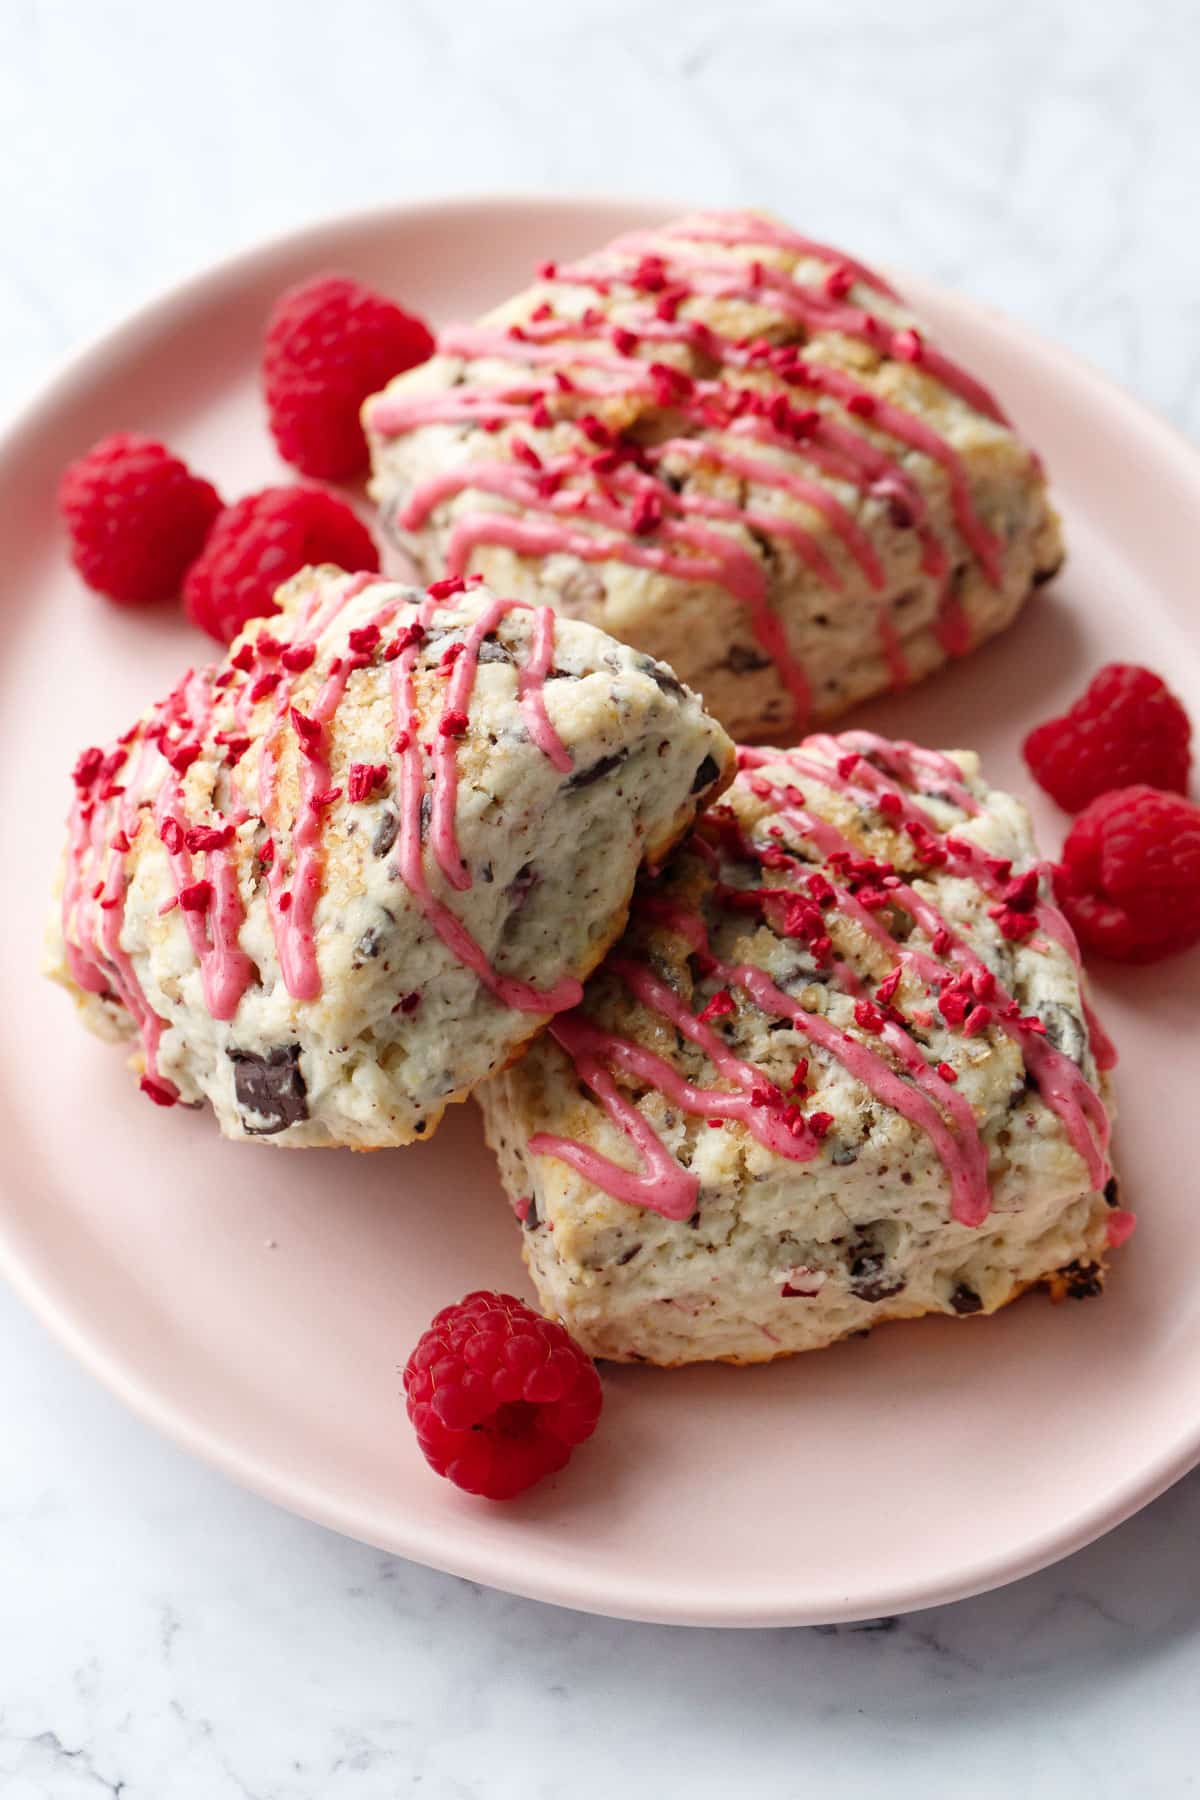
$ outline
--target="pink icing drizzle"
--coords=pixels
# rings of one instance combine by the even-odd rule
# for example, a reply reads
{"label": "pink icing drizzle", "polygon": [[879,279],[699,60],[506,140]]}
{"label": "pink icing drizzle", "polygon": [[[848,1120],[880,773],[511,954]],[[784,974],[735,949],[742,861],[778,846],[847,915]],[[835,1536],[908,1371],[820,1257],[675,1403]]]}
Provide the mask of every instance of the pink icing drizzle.
{"label": "pink icing drizzle", "polygon": [[[809,687],[769,601],[762,565],[720,533],[701,539],[686,529],[687,515],[700,515],[778,536],[792,544],[816,576],[836,588],[842,585],[812,535],[792,520],[706,495],[676,494],[666,484],[653,483],[661,518],[655,544],[646,543],[633,514],[594,501],[622,485],[616,469],[596,477],[594,440],[553,463],[549,481],[495,459],[464,465],[421,484],[404,509],[401,524],[415,531],[441,502],[468,487],[503,496],[521,509],[520,519],[496,509],[463,515],[452,526],[447,553],[450,572],[462,574],[479,544],[497,544],[533,558],[565,553],[592,562],[615,560],[661,571],[683,581],[717,581],[747,606],[755,636],[775,663],[801,723],[810,709]],[[698,292],[760,296],[813,328],[850,333],[885,356],[904,355],[986,415],[1003,420],[990,394],[927,343],[760,263],[707,262],[686,249],[691,244],[774,245],[838,265],[854,280],[890,295],[880,278],[830,249],[752,215],[728,214],[680,222],[664,231],[672,252],[664,263],[654,235],[631,234],[607,252],[642,253],[664,268],[663,279],[679,299]],[[631,338],[686,343],[733,366],[775,365],[789,387],[808,387],[867,419],[875,430],[933,459],[946,475],[957,528],[992,584],[1001,581],[1001,543],[976,515],[964,466],[953,447],[923,420],[881,397],[842,370],[801,361],[796,352],[724,338],[706,325],[646,306],[630,317]],[[924,496],[903,467],[845,419],[825,412],[809,414],[801,442],[736,409],[754,396],[747,389],[687,378],[672,403],[688,418],[706,423],[709,407],[734,408],[724,428],[774,445],[867,493],[896,501],[919,536],[926,573],[945,573],[949,558],[930,527]],[[507,332],[486,326],[447,328],[438,340],[441,353],[557,370],[563,362],[615,378],[611,386],[565,382],[569,402],[655,392],[650,366],[618,341],[619,353],[595,347],[604,319],[534,319]],[[563,397],[532,379],[521,386],[469,388],[376,401],[370,416],[374,430],[394,434],[434,422],[542,423],[548,397],[561,419]],[[681,439],[642,454],[647,467],[667,454],[702,456],[815,507],[874,587],[884,576],[873,544],[829,490],[772,461],[740,457],[715,439]],[[970,628],[948,576],[934,629],[949,656],[969,649]],[[558,269],[552,278],[607,291],[625,278],[636,293],[639,270],[606,268],[601,259]],[[893,685],[903,686],[910,674],[892,620],[881,607],[880,643]],[[612,537],[568,524],[566,513],[615,526]]]}
{"label": "pink icing drizzle", "polygon": [[[583,991],[578,980],[564,976],[549,989],[540,989],[497,971],[459,919],[430,890],[424,867],[421,836],[421,804],[425,787],[413,676],[420,640],[409,642],[393,663],[392,682],[394,716],[398,729],[394,747],[401,768],[399,853],[398,864],[402,877],[428,921],[454,955],[506,1005],[516,1010],[553,1014],[577,1005]],[[441,826],[439,867],[443,857],[454,868],[460,861],[447,810]],[[439,602],[432,594],[420,604],[415,622],[423,629],[430,624]],[[494,624],[510,609],[534,610],[517,601],[494,601],[488,611]],[[444,724],[453,709],[449,695],[438,725]],[[478,653],[478,641],[472,662],[472,675]],[[439,760],[443,776],[447,765]]]}
{"label": "pink icing drizzle", "polygon": [[[340,793],[330,789],[328,730],[352,672],[372,660],[368,651],[335,658],[307,714],[290,718],[297,676],[316,656],[318,641],[350,600],[379,577],[366,574],[341,582],[325,601],[315,589],[297,618],[290,643],[279,646],[268,628],[249,641],[248,663],[189,672],[167,699],[108,752],[101,773],[81,781],[70,813],[61,909],[65,958],[72,978],[83,992],[114,997],[131,1014],[142,1040],[148,1082],[162,1099],[178,1098],[178,1091],[156,1068],[164,1021],[154,1012],[121,939],[129,884],[120,834],[130,842],[143,827],[143,808],[149,808],[165,849],[173,890],[159,914],[179,908],[200,973],[205,1004],[214,1019],[229,1022],[259,971],[238,942],[244,913],[232,843],[203,844],[252,817],[243,805],[198,826],[186,814],[183,777],[189,764],[175,749],[202,746],[219,697],[240,672],[243,684],[231,695],[233,722],[247,737],[255,703],[270,694],[273,712],[261,736],[257,797],[261,819],[267,823],[276,810],[279,742],[289,728],[301,738],[300,800],[289,843],[275,844],[267,878],[271,922],[284,983],[295,999],[316,1000],[322,989],[313,922],[323,885],[325,815]],[[567,977],[544,991],[497,971],[460,921],[430,892],[423,865],[420,816],[425,784],[411,676],[419,647],[417,642],[395,659],[392,688],[408,739],[401,761],[402,823],[399,870],[442,940],[502,1002],[519,1010],[555,1013],[578,1003],[582,989]],[[533,613],[531,652],[517,675],[522,714],[532,742],[563,773],[573,764],[546,711],[544,685],[554,658],[554,612],[515,601],[493,600],[470,626],[450,677],[440,722],[468,709],[482,641],[511,609]],[[455,887],[468,887],[454,829],[458,734],[434,732],[434,790],[432,823],[434,857]],[[404,604],[397,596],[382,603],[367,623],[378,635]],[[428,595],[416,613],[422,627],[428,626],[439,602]],[[302,661],[292,674],[277,661],[281,648]],[[186,842],[193,830],[200,840],[195,851]]]}
{"label": "pink icing drizzle", "polygon": [[[646,967],[623,955],[608,964],[645,1004],[703,1049],[716,1068],[736,1085],[733,1092],[695,1089],[659,1057],[577,1014],[556,1022],[555,1035],[568,1054],[587,1052],[579,1071],[612,1119],[632,1140],[648,1165],[642,1173],[628,1171],[588,1146],[544,1132],[530,1139],[530,1150],[564,1160],[613,1197],[676,1217],[688,1216],[698,1194],[697,1179],[675,1162],[637,1109],[596,1078],[615,1066],[660,1089],[673,1104],[694,1115],[738,1118],[759,1140],[778,1152],[802,1161],[817,1151],[812,1137],[793,1138],[772,1110],[749,1099],[771,1083],[741,1060]],[[879,1037],[909,1077],[907,1081],[869,1044],[801,1007],[752,964],[730,965],[713,958],[705,924],[696,912],[652,896],[642,896],[638,906],[709,958],[711,972],[775,1017],[785,1017],[878,1097],[928,1135],[948,1174],[953,1218],[970,1228],[980,1226],[991,1211],[987,1155],[970,1103],[927,1062],[919,1047],[895,1022],[885,1019]],[[893,882],[895,898],[931,938],[941,932],[942,956],[898,943],[878,915],[833,881],[834,902],[922,979],[942,982],[948,963],[989,981],[997,1021],[1016,1042],[1047,1104],[1056,1112],[1097,1190],[1107,1181],[1107,1114],[1098,1096],[1074,1064],[1045,1040],[1034,1024],[1019,1017],[1013,999],[934,907],[900,879]],[[868,733],[846,733],[839,739],[817,738],[805,746],[832,758],[828,763],[792,751],[785,760],[829,788],[849,788],[854,780],[837,772],[838,757],[868,750],[919,789],[962,795],[968,811],[980,810],[953,760],[906,743],[891,744]],[[830,823],[807,810],[795,790],[767,783],[765,796],[826,857],[854,848]],[[960,856],[975,878],[996,884],[980,853]],[[862,991],[855,973],[838,962],[834,968],[850,993]],[[771,759],[768,752],[742,751],[742,767],[759,767]],[[1102,1034],[1094,1043],[1098,1066],[1108,1066],[1112,1048]],[[1110,1228],[1110,1242],[1121,1242],[1128,1233],[1123,1214]],[[696,837],[691,843],[712,861],[712,848]],[[717,892],[745,899],[748,890],[725,890],[718,882]],[[877,779],[880,771],[860,763],[859,768]]]}

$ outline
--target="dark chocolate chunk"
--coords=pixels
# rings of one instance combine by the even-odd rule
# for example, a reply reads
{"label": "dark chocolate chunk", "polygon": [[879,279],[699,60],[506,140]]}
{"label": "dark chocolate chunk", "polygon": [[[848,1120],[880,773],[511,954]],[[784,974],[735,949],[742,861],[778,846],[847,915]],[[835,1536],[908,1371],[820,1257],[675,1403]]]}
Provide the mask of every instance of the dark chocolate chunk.
{"label": "dark chocolate chunk", "polygon": [[1046,1030],[1047,1037],[1057,1050],[1078,1066],[1082,1064],[1087,1042],[1086,1033],[1081,1019],[1073,1010],[1059,1000],[1042,1001],[1038,1010]]}
{"label": "dark chocolate chunk", "polygon": [[422,843],[427,839],[432,813],[432,795],[428,792],[424,792],[421,799],[419,812],[420,820],[420,836]]}
{"label": "dark chocolate chunk", "polygon": [[227,1054],[234,1067],[236,1099],[243,1113],[262,1119],[266,1123],[252,1124],[243,1116],[243,1125],[249,1135],[272,1135],[308,1118],[306,1085],[299,1065],[301,1045],[278,1045],[265,1056],[232,1048]]}
{"label": "dark chocolate chunk", "polygon": [[382,858],[390,851],[398,835],[399,825],[398,815],[390,808],[386,808],[380,817],[372,841],[371,848],[374,855]]}
{"label": "dark chocolate chunk", "polygon": [[706,755],[697,770],[690,790],[693,795],[699,793],[712,784],[719,774],[719,765],[711,755]]}
{"label": "dark chocolate chunk", "polygon": [[355,955],[367,959],[373,959],[378,955],[383,939],[383,934],[378,927],[369,927],[360,937],[355,946]]}
{"label": "dark chocolate chunk", "polygon": [[617,1260],[616,1266],[625,1266],[639,1253],[642,1247],[641,1243],[636,1243],[624,1252]]}
{"label": "dark chocolate chunk", "polygon": [[1066,1296],[1076,1301],[1098,1296],[1103,1293],[1103,1275],[1099,1265],[1094,1262],[1081,1262],[1077,1258],[1057,1272],[1064,1283]]}
{"label": "dark chocolate chunk", "polygon": [[1114,1175],[1110,1177],[1106,1183],[1103,1191],[1105,1201],[1110,1207],[1115,1208],[1119,1205],[1120,1196],[1118,1178]]}
{"label": "dark chocolate chunk", "polygon": [[522,1221],[523,1229],[527,1231],[537,1230],[541,1222],[539,1216],[535,1196],[530,1196],[527,1208]]}
{"label": "dark chocolate chunk", "polygon": [[735,645],[730,648],[725,661],[726,666],[735,674],[742,674],[754,672],[770,666],[770,659],[757,652],[741,646]]}
{"label": "dark chocolate chunk", "polygon": [[983,1303],[979,1295],[966,1284],[960,1283],[955,1288],[950,1297],[950,1303],[955,1313],[965,1316],[977,1313],[982,1310]]}
{"label": "dark chocolate chunk", "polygon": [[539,882],[541,878],[531,863],[527,862],[519,870],[505,890],[505,897],[510,901],[512,912],[518,912],[524,907],[532,890]]}
{"label": "dark chocolate chunk", "polygon": [[664,693],[681,697],[685,691],[683,684],[669,667],[649,657],[640,657],[637,662],[637,666],[641,672],[647,674]]}
{"label": "dark chocolate chunk", "polygon": [[880,1253],[872,1251],[857,1254],[849,1266],[851,1292],[858,1298],[870,1304],[875,1304],[900,1292],[905,1284],[902,1280],[888,1277],[885,1273],[885,1259]]}
{"label": "dark chocolate chunk", "polygon": [[839,1142],[831,1152],[831,1162],[837,1166],[848,1166],[857,1162],[858,1152],[857,1148],[851,1145]]}
{"label": "dark chocolate chunk", "polygon": [[628,752],[624,750],[601,758],[589,768],[577,772],[570,776],[566,784],[569,789],[578,790],[589,786],[606,776],[621,765],[626,759]]}
{"label": "dark chocolate chunk", "polygon": [[477,661],[481,664],[500,663],[514,663],[514,657],[506,647],[491,637],[487,637],[479,645]]}

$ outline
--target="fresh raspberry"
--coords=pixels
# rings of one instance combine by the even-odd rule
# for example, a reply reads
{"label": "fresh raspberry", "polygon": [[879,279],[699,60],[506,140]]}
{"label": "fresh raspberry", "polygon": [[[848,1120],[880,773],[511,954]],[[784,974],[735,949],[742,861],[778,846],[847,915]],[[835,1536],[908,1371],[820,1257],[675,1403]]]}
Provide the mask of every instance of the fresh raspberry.
{"label": "fresh raspberry", "polygon": [[307,475],[333,480],[351,478],[366,469],[369,454],[358,414],[364,401],[397,374],[429,358],[435,341],[423,321],[405,312],[389,299],[347,277],[331,275],[311,280],[282,294],[268,320],[263,363],[263,383],[271,430],[281,456]]}
{"label": "fresh raspberry", "polygon": [[1055,887],[1061,905],[1084,947],[1123,962],[1147,963],[1200,942],[1200,808],[1182,797],[1139,784],[1115,791],[1093,801],[1077,818],[1064,845],[1062,862],[1055,872]]}
{"label": "fresh raspberry", "polygon": [[275,591],[286,580],[308,564],[332,563],[350,571],[379,570],[378,552],[368,532],[351,508],[334,495],[315,487],[271,487],[242,499],[220,513],[202,553],[188,572],[183,591],[184,607],[192,621],[220,641],[231,642],[249,618],[276,612]]}
{"label": "fresh raspberry", "polygon": [[439,1313],[422,1335],[404,1370],[407,1409],[424,1455],[434,1470],[465,1490],[492,1499],[511,1498],[567,1464],[572,1449],[591,1435],[599,1416],[603,1395],[593,1363],[558,1324],[545,1320],[512,1295],[476,1291]]}
{"label": "fresh raspberry", "polygon": [[188,566],[199,553],[222,503],[216,489],[154,439],[118,432],[102,439],[64,471],[57,499],[70,533],[72,561],[89,586],[125,606],[151,604],[177,597]]}
{"label": "fresh raspberry", "polygon": [[1025,739],[1024,756],[1038,783],[1067,811],[1076,812],[1104,792],[1137,784],[1185,793],[1190,769],[1190,724],[1184,708],[1158,675],[1141,666],[1115,663],[1103,667],[1066,714],[1036,727]]}

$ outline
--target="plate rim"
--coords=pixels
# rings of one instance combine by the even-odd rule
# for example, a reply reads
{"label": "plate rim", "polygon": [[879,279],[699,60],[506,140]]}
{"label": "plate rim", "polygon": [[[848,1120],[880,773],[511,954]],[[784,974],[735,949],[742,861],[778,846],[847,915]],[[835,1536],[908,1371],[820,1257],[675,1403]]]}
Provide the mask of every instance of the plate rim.
{"label": "plate rim", "polygon": [[[405,1531],[380,1532],[366,1512],[327,1497],[314,1487],[228,1442],[153,1384],[70,1310],[25,1259],[5,1208],[0,1204],[0,1273],[56,1342],[143,1422],[244,1488],[301,1517],[380,1550],[529,1599],[601,1616],[644,1622],[702,1627],[775,1628],[853,1621],[952,1603],[1032,1575],[1088,1545],[1147,1505],[1200,1462],[1200,1421],[1126,1480],[1057,1526],[1045,1529],[1021,1551],[981,1555],[940,1582],[896,1580],[870,1597],[848,1598],[843,1606],[805,1604],[794,1595],[747,1600],[736,1591],[719,1599],[712,1590],[692,1595],[678,1582],[658,1583],[642,1574],[629,1582],[540,1563],[527,1578],[519,1551],[409,1520]],[[9,484],[26,442],[37,438],[106,362],[135,348],[141,332],[211,303],[274,259],[295,255],[335,233],[380,232],[428,219],[490,211],[557,214],[565,205],[599,213],[660,212],[664,218],[690,209],[688,203],[619,192],[543,189],[433,195],[323,214],[183,274],[65,356],[17,404],[0,433],[0,491]],[[1200,450],[1181,429],[1084,357],[988,302],[901,269],[896,276],[916,292],[946,296],[956,309],[980,319],[1026,361],[1052,363],[1077,389],[1098,392],[1099,401],[1200,483]]]}

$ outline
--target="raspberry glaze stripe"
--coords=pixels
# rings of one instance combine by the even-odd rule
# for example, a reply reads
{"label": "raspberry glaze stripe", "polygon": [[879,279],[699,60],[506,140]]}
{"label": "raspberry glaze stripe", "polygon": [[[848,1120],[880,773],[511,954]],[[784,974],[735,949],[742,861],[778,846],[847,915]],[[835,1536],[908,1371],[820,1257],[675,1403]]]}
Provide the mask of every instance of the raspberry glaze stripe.
{"label": "raspberry glaze stripe", "polygon": [[[158,912],[179,909],[200,973],[205,1006],[214,1019],[228,1023],[260,972],[238,941],[246,911],[239,877],[265,876],[276,951],[285,986],[295,999],[314,1001],[322,993],[314,919],[324,885],[324,822],[343,791],[331,786],[329,730],[354,674],[378,659],[392,663],[393,740],[400,767],[401,843],[395,869],[446,946],[504,1003],[517,1010],[554,1013],[578,1004],[580,984],[566,977],[544,990],[498,971],[452,911],[432,893],[425,867],[421,820],[427,789],[413,674],[419,650],[440,607],[467,586],[459,580],[437,584],[413,611],[413,621],[386,646],[382,635],[407,602],[393,592],[348,636],[349,654],[333,656],[306,713],[296,705],[298,679],[317,662],[323,640],[351,601],[382,578],[367,574],[343,580],[324,604],[315,588],[296,618],[290,643],[280,643],[266,627],[244,642],[225,667],[190,671],[166,700],[107,750],[89,749],[77,761],[61,902],[61,923],[68,971],[81,991],[115,1000],[131,1015],[142,1041],[146,1092],[165,1105],[179,1097],[176,1087],[157,1070],[164,1021],[150,1002],[121,940],[130,881],[129,851],[139,832],[154,827],[164,847],[173,888]],[[517,671],[519,703],[531,741],[559,772],[573,763],[546,712],[544,685],[554,659],[554,614],[514,600],[492,600],[463,631],[438,719],[432,728],[431,848],[435,862],[453,888],[471,885],[454,832],[458,742],[466,731],[481,644],[511,611],[532,613],[530,654]],[[279,752],[289,733],[299,744],[299,805],[289,834],[279,827]],[[201,819],[189,815],[183,783],[194,761],[215,754],[220,765]],[[249,786],[238,770],[252,742],[252,718],[267,701],[272,710],[260,733],[257,777]],[[230,728],[216,728],[223,708]]]}
{"label": "raspberry glaze stripe", "polygon": [[[1041,1018],[1022,1016],[1017,1002],[933,904],[890,868],[863,858],[832,824],[806,807],[799,789],[748,774],[750,788],[827,867],[818,873],[778,842],[756,847],[726,805],[712,810],[707,828],[736,860],[780,871],[787,884],[752,890],[717,882],[711,891],[714,904],[771,915],[771,908],[796,909],[796,922],[775,915],[781,935],[805,936],[818,962],[830,967],[849,995],[866,994],[858,973],[834,957],[826,923],[831,913],[844,914],[890,955],[888,974],[875,982],[875,999],[856,1001],[856,1032],[843,1030],[781,991],[764,968],[719,960],[700,912],[645,894],[635,909],[682,939],[702,976],[716,976],[731,1012],[730,990],[774,1019],[785,1020],[877,1097],[927,1135],[947,1173],[954,1219],[977,1228],[991,1212],[988,1159],[973,1110],[955,1086],[957,1070],[928,1060],[907,1028],[923,1014],[910,990],[908,1017],[895,1004],[901,982],[922,982],[948,1027],[959,1026],[967,1037],[995,1027],[1011,1037],[1050,1109],[1056,1113],[1096,1190],[1109,1178],[1107,1112],[1080,1069],[1046,1040]],[[690,1216],[699,1198],[699,1178],[671,1155],[644,1114],[619,1093],[610,1070],[621,1070],[662,1093],[670,1104],[695,1117],[738,1120],[763,1145],[792,1160],[807,1161],[819,1148],[813,1127],[828,1114],[806,1115],[764,1072],[744,1063],[688,1006],[645,964],[624,952],[606,965],[654,1015],[696,1044],[733,1089],[696,1088],[660,1057],[577,1012],[555,1021],[550,1030],[614,1125],[628,1136],[644,1161],[643,1171],[629,1170],[590,1146],[546,1132],[530,1137],[529,1151],[561,1160],[611,1196],[679,1220]],[[811,740],[796,752],[742,751],[744,772],[779,760],[831,790],[849,792],[871,804],[886,796],[883,814],[904,826],[929,867],[948,865],[993,893],[1005,890],[1005,867],[953,834],[932,831],[928,814],[880,777],[880,767],[918,792],[950,800],[969,815],[980,811],[953,760],[914,746],[853,732]],[[884,902],[907,912],[930,945],[898,940],[879,915]],[[1030,898],[1030,914],[1058,940],[1070,930],[1048,901]],[[1115,1053],[1087,1011],[1098,1068],[1112,1067]],[[712,843],[696,834],[689,845],[717,873],[722,862]]]}
{"label": "raspberry glaze stripe", "polygon": [[[566,423],[578,428],[580,444],[545,463],[524,437],[509,440],[507,461],[495,456],[470,461],[417,486],[399,515],[403,529],[418,531],[442,503],[467,490],[494,495],[502,505],[458,514],[446,549],[450,572],[463,573],[479,545],[500,545],[535,558],[563,552],[589,562],[622,561],[690,581],[716,581],[747,607],[754,634],[792,698],[797,727],[811,711],[809,687],[772,605],[760,559],[721,532],[699,537],[688,515],[779,537],[834,591],[844,585],[808,531],[790,516],[683,492],[659,476],[668,453],[721,467],[811,508],[876,590],[883,581],[877,555],[852,514],[825,483],[839,481],[887,503],[918,534],[923,572],[944,578],[935,629],[946,655],[962,655],[971,636],[951,579],[952,558],[932,528],[924,495],[888,442],[929,459],[943,472],[958,533],[992,586],[1001,584],[1001,543],[976,513],[962,459],[943,435],[845,370],[802,358],[796,343],[726,336],[678,311],[686,301],[704,295],[765,306],[786,333],[830,333],[863,344],[882,360],[904,360],[993,422],[1008,424],[990,393],[917,334],[844,302],[856,284],[892,303],[897,298],[879,276],[833,250],[752,214],[716,214],[680,221],[656,233],[633,234],[578,264],[542,268],[546,282],[620,296],[626,309],[616,326],[596,307],[561,316],[547,299],[519,326],[447,327],[437,341],[441,354],[511,367],[512,381],[459,384],[445,394],[379,397],[369,407],[368,424],[377,432],[394,436],[431,423],[470,423],[492,432],[517,424],[536,431]],[[748,459],[716,438],[683,436],[653,448],[598,418],[589,403],[625,403],[653,399],[694,430],[721,431],[764,443],[788,460]],[[646,361],[641,350],[666,343],[718,364],[780,381],[775,391],[690,374],[675,363]],[[830,265],[820,284],[806,283],[759,259],[705,257],[705,244],[736,251],[771,250]],[[879,644],[894,687],[910,679],[901,643],[885,606],[879,607]],[[824,405],[795,406],[786,390],[805,390]],[[583,383],[580,369],[605,379]]]}

